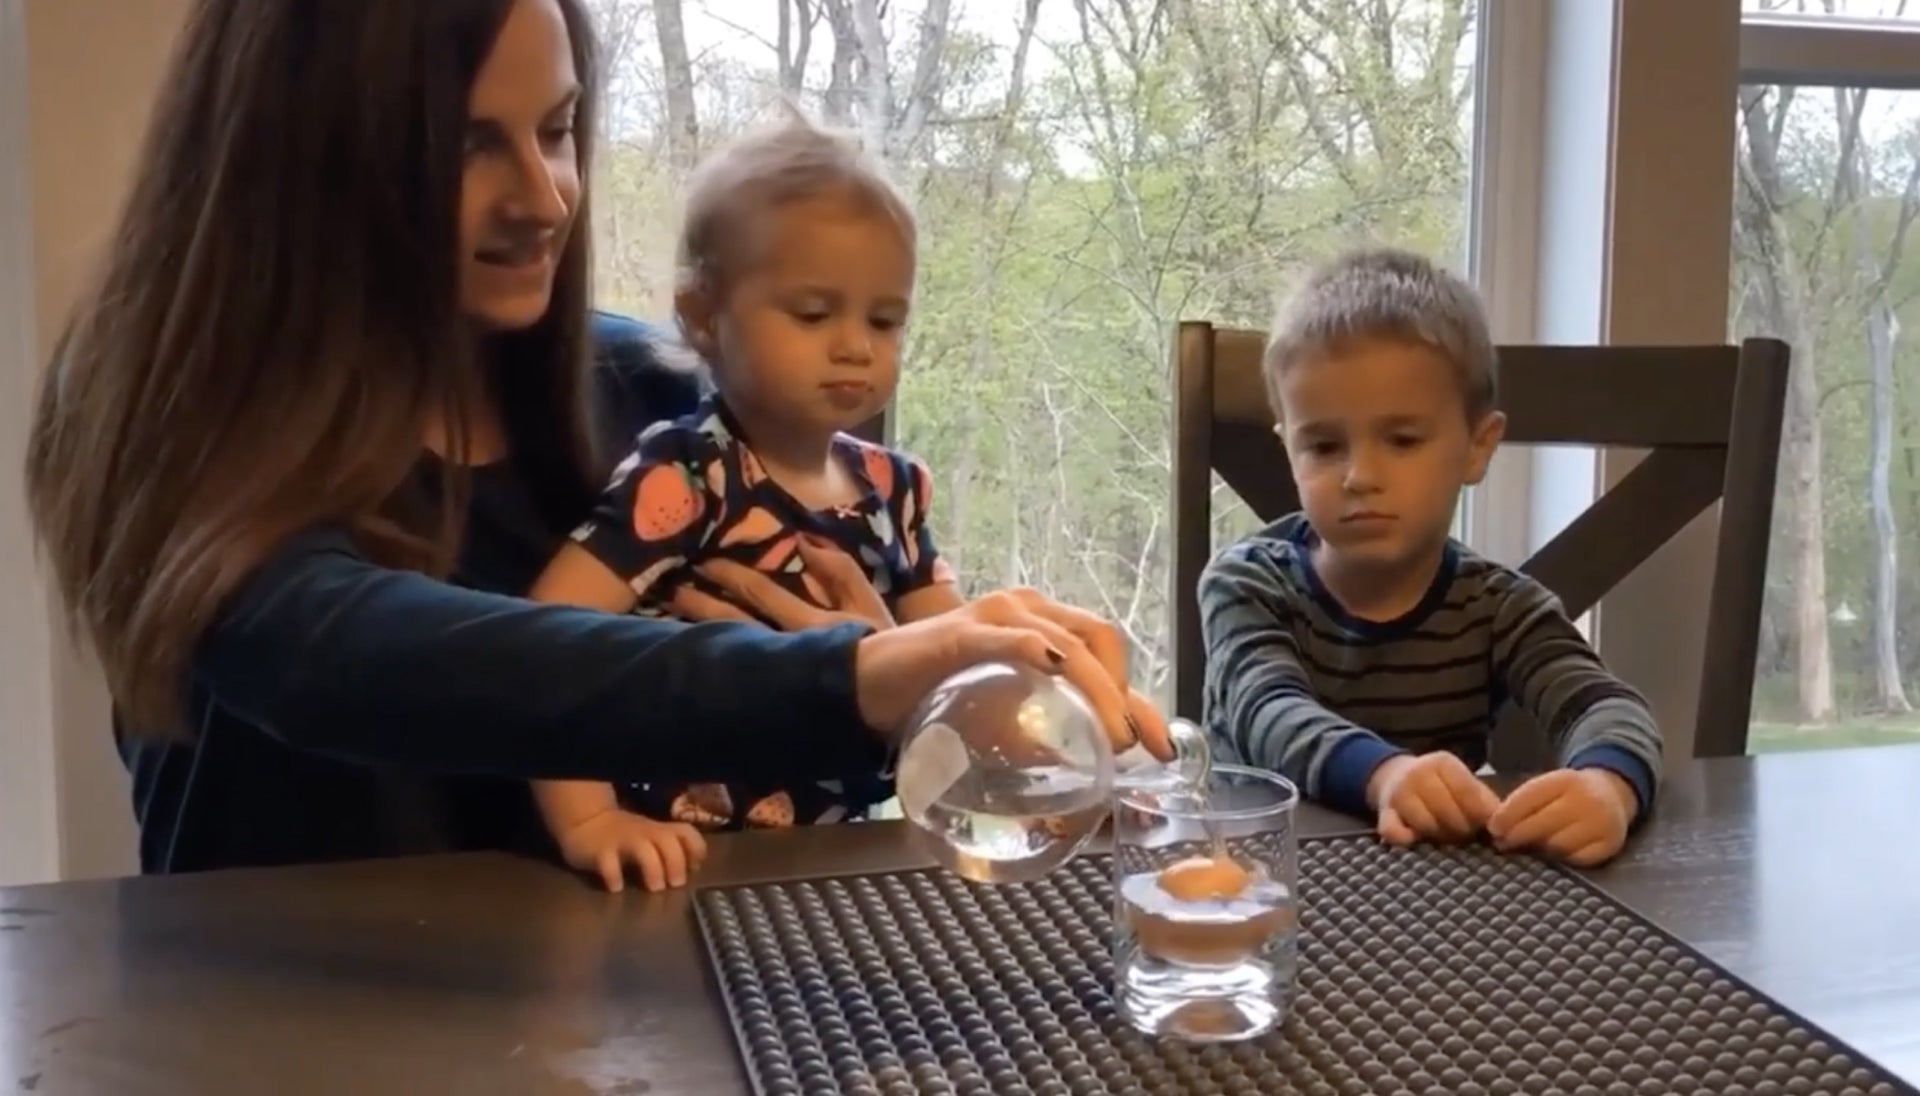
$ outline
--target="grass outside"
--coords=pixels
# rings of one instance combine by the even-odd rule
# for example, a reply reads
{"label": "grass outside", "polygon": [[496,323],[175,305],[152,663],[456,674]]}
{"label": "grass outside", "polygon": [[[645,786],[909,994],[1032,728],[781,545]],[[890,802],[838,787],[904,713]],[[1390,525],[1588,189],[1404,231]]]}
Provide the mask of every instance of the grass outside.
{"label": "grass outside", "polygon": [[1831,724],[1813,726],[1755,721],[1751,726],[1749,738],[1749,754],[1759,754],[1853,747],[1920,743],[1920,715],[1882,718],[1857,717]]}

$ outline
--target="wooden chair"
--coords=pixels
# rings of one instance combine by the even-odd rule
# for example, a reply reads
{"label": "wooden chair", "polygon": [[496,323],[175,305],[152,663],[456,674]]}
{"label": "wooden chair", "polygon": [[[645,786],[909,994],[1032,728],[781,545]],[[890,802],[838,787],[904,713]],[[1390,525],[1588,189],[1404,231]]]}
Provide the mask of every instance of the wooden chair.
{"label": "wooden chair", "polygon": [[[1499,402],[1508,417],[1507,444],[1620,446],[1650,450],[1648,457],[1521,566],[1558,596],[1576,619],[1712,504],[1721,503],[1695,739],[1695,756],[1738,755],[1746,748],[1789,358],[1788,347],[1775,339],[1756,339],[1737,345],[1635,347],[1509,346],[1499,348]],[[1300,506],[1260,376],[1265,333],[1184,321],[1174,346],[1173,517],[1174,694],[1177,712],[1196,720],[1201,715],[1204,648],[1195,590],[1211,553],[1211,475],[1215,470],[1263,521],[1275,520]],[[1510,725],[1494,735],[1495,763],[1514,760],[1519,736]]]}

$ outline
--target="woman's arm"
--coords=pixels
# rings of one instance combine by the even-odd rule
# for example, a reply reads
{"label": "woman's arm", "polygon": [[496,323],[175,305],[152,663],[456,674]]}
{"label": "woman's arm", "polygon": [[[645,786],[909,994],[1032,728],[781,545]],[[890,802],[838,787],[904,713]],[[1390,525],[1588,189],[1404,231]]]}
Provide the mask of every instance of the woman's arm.
{"label": "woman's arm", "polygon": [[884,761],[885,742],[866,731],[855,687],[855,650],[867,629],[851,623],[785,635],[753,625],[646,620],[463,590],[418,574],[381,568],[360,557],[344,533],[326,530],[297,539],[254,575],[204,637],[193,664],[195,684],[215,702],[297,748],[377,763],[532,779],[746,778],[758,763],[790,774],[798,764],[827,775]]}

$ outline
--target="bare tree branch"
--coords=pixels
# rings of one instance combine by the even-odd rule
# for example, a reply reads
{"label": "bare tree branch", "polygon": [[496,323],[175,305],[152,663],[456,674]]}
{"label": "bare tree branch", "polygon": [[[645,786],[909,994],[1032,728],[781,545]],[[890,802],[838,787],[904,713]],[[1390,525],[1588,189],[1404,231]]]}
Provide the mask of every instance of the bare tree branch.
{"label": "bare tree branch", "polygon": [[824,98],[824,116],[829,125],[846,126],[853,120],[854,72],[861,49],[850,0],[819,0],[824,6],[834,45],[828,86]]}
{"label": "bare tree branch", "polygon": [[950,0],[927,0],[920,22],[917,52],[904,115],[897,123],[893,139],[895,147],[902,152],[916,148],[929,117],[938,101],[942,89],[944,52],[950,28]]}
{"label": "bare tree branch", "polygon": [[690,169],[698,155],[699,132],[694,93],[694,80],[686,42],[681,0],[653,0],[656,30],[661,55],[670,156],[679,170]]}
{"label": "bare tree branch", "polygon": [[776,0],[779,14],[777,55],[779,84],[784,95],[796,97],[802,92],[812,43],[812,33],[822,11],[809,0]]}
{"label": "bare tree branch", "polygon": [[895,110],[886,36],[876,0],[852,0],[854,26],[860,61],[860,84],[862,91],[861,125],[868,147],[876,154],[891,159],[890,129]]}

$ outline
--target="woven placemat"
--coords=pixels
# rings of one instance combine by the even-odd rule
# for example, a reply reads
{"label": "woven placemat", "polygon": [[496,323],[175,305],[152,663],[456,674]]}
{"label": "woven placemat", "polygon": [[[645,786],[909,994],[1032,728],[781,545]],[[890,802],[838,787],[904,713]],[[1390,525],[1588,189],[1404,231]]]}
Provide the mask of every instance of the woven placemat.
{"label": "woven placemat", "polygon": [[1912,1090],[1569,872],[1534,859],[1498,855],[1484,847],[1396,852],[1365,836],[1301,841],[1301,969],[1288,1020],[1270,1035],[1236,1044],[1201,1046],[1143,1036],[1120,1019],[1113,1000],[1111,860],[1084,856],[1037,882],[984,886],[931,870],[701,890],[695,907],[748,1071],[760,1094],[1014,1094],[1299,1094],[1323,1096],[1917,1096]]}

